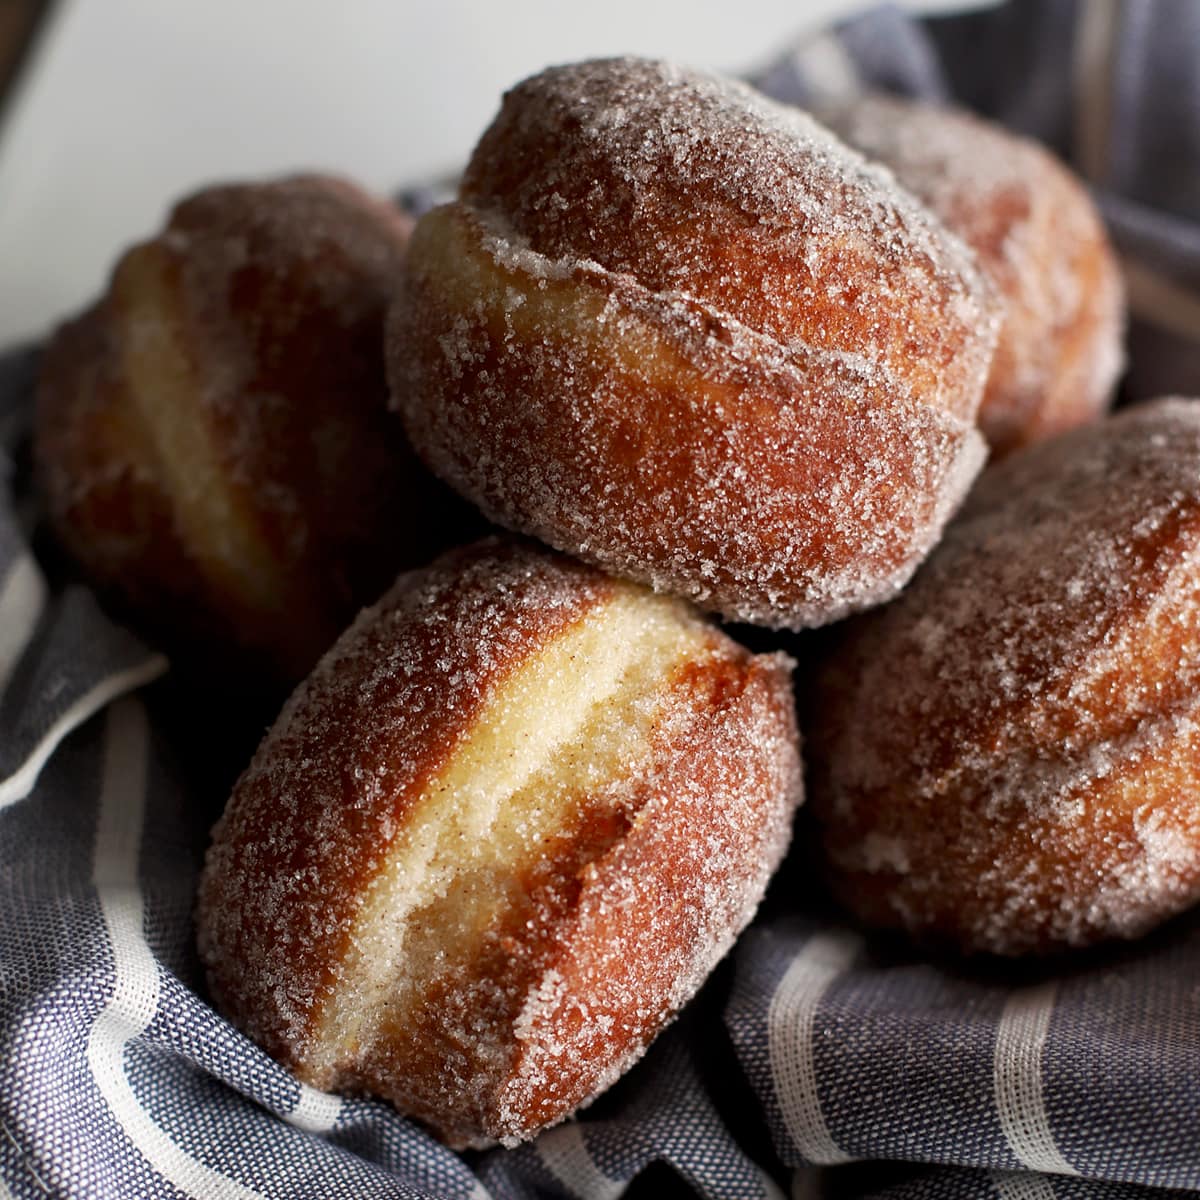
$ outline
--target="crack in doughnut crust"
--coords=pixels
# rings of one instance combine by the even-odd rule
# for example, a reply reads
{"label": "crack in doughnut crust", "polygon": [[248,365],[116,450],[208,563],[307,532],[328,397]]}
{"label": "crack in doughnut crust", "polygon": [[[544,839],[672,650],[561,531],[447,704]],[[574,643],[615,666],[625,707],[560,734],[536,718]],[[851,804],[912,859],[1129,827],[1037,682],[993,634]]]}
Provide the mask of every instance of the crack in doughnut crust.
{"label": "crack in doughnut crust", "polygon": [[129,250],[116,266],[107,294],[83,316],[60,329],[46,354],[38,400],[35,447],[45,505],[57,535],[96,583],[177,651],[232,666],[248,678],[247,659],[273,678],[293,680],[304,674],[364,602],[377,596],[401,566],[425,559],[440,548],[421,526],[399,541],[393,532],[410,508],[448,493],[421,469],[388,405],[381,351],[385,308],[400,268],[411,224],[390,206],[337,179],[304,177],[206,189],[176,206],[163,233]]}
{"label": "crack in doughnut crust", "polygon": [[729,617],[788,628],[820,624],[892,596],[924,556],[983,461],[983,444],[973,424],[995,338],[995,304],[965,249],[892,181],[804,115],[773,104],[740,85],[658,63],[623,59],[552,69],[514,88],[473,155],[457,202],[425,216],[413,236],[404,289],[391,318],[390,370],[395,398],[417,450],[438,473],[495,519],[616,572],[693,599]]}
{"label": "crack in doughnut crust", "polygon": [[884,96],[868,96],[842,109],[818,115],[851,145],[883,163],[976,253],[979,265],[1003,301],[1004,317],[978,421],[994,453],[1003,453],[1094,419],[1109,405],[1123,362],[1124,291],[1117,263],[1099,215],[1085,189],[1065,167],[1041,146],[967,113]]}
{"label": "crack in doughnut crust", "polygon": [[488,541],[405,577],[339,641],[289,703],[237,787],[214,836],[199,894],[199,943],[217,1003],[254,1038],[316,1087],[366,1089],[389,1099],[457,1146],[515,1142],[560,1119],[613,1082],[696,989],[750,917],[785,849],[802,782],[786,658],[751,655],[678,601],[660,597],[525,544]]}
{"label": "crack in doughnut crust", "polygon": [[1044,952],[1139,934],[1200,899],[1200,808],[1195,799],[1200,733],[1200,403],[1173,399],[1146,405],[1023,451],[989,469],[913,584],[892,607],[854,622],[830,657],[812,697],[810,786],[838,894],[866,920],[997,954]]}

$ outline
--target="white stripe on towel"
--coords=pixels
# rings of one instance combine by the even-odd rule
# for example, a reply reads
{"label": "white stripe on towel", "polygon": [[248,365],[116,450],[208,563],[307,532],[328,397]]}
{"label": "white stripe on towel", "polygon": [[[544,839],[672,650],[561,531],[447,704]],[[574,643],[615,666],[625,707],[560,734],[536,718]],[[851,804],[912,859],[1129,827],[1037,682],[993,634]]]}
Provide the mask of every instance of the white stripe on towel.
{"label": "white stripe on towel", "polygon": [[197,1200],[258,1200],[260,1194],[197,1161],[175,1143],[142,1106],[124,1070],[125,1046],[144,1032],[157,1011],[160,989],[158,966],[143,933],[144,903],[138,880],[138,864],[146,802],[148,727],[145,711],[138,701],[127,697],[108,711],[93,876],[106,931],[112,947],[115,978],[113,994],[88,1033],[86,1056],[92,1075],[112,1114],[132,1144],[170,1184]]}
{"label": "white stripe on towel", "polygon": [[997,1171],[990,1174],[990,1179],[997,1192],[998,1200],[1055,1200],[1055,1194],[1052,1184],[1045,1176],[1026,1172],[1013,1172]]}
{"label": "white stripe on towel", "polygon": [[544,1134],[533,1144],[544,1166],[572,1195],[583,1200],[616,1200],[626,1189],[626,1184],[603,1173],[588,1151],[578,1124],[571,1121]]}
{"label": "white stripe on towel", "polygon": [[73,702],[52,724],[16,771],[0,781],[0,809],[22,799],[32,790],[43,767],[65,737],[115,698],[151,682],[167,671],[168,661],[161,655],[155,655],[142,663],[104,678]]}
{"label": "white stripe on towel", "polygon": [[1123,258],[1121,265],[1127,290],[1130,310],[1138,319],[1186,339],[1200,342],[1200,296],[1165,276],[1129,258]]}
{"label": "white stripe on towel", "polygon": [[815,1064],[814,1047],[815,1018],[822,998],[834,980],[848,968],[862,945],[860,937],[846,933],[817,934],[805,945],[785,973],[773,997],[768,1012],[769,1054],[773,1083],[786,1127],[799,1152],[809,1161],[826,1165],[852,1160],[835,1142],[821,1110]]}
{"label": "white stripe on towel", "polygon": [[0,588],[0,694],[5,690],[20,659],[31,638],[45,606],[47,591],[46,583],[40,569],[28,552],[23,552],[13,562]]}
{"label": "white stripe on towel", "polygon": [[1042,1076],[1043,1053],[1057,994],[1057,982],[1050,982],[1014,992],[1005,1005],[998,1026],[994,1054],[994,1094],[1000,1124],[1014,1154],[1023,1166],[1035,1170],[1060,1174],[1078,1174],[1056,1147],[1043,1097]]}
{"label": "white stripe on towel", "polygon": [[284,1119],[298,1128],[311,1133],[326,1133],[333,1129],[344,1106],[343,1098],[321,1091],[301,1082],[298,1099],[290,1113],[284,1115]]}
{"label": "white stripe on towel", "polygon": [[1080,8],[1073,53],[1073,86],[1075,159],[1084,177],[1094,182],[1103,181],[1108,172],[1111,129],[1113,68],[1121,0],[1090,0]]}

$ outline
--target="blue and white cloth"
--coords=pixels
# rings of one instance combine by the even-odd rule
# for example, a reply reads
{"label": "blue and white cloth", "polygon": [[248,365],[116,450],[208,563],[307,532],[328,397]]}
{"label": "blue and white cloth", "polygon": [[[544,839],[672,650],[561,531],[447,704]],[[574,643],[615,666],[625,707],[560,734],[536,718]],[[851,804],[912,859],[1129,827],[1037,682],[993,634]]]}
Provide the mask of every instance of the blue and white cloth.
{"label": "blue and white cloth", "polygon": [[[165,659],[108,620],[87,590],[52,579],[52,558],[36,555],[27,448],[34,353],[16,353],[0,361],[0,441],[8,464],[0,504],[0,1199],[91,1198],[588,1198],[684,1191],[718,1200],[814,1197],[1134,1198],[1200,1189],[1200,916],[1187,914],[1144,942],[1034,967],[931,961],[842,924],[786,865],[762,915],[696,1002],[627,1078],[580,1118],[519,1149],[457,1157],[381,1103],[328,1096],[298,1084],[208,1007],[192,944],[191,912],[197,871],[220,797],[206,793],[201,737],[221,727],[211,706],[182,719]],[[1127,399],[1200,388],[1200,0],[1025,0],[960,16],[918,21],[891,10],[874,11],[795,48],[759,78],[780,98],[812,103],[869,86],[964,103],[1050,143],[1092,183],[1121,251],[1135,309]]]}

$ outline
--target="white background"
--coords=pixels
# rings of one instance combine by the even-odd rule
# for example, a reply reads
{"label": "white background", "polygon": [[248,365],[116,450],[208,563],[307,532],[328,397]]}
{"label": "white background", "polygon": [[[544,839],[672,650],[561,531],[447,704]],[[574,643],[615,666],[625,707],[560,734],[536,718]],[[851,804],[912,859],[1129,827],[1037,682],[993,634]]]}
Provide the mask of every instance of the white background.
{"label": "white background", "polygon": [[[613,0],[584,4],[568,0],[260,0],[62,0],[0,130],[0,346],[43,330],[96,295],[121,248],[155,231],[171,201],[204,182],[318,167],[346,173],[379,190],[452,169],[461,163],[494,111],[503,87],[549,63],[629,51],[741,72],[769,60],[805,31],[859,5],[850,0],[700,0],[662,5],[651,0]],[[966,0],[933,0],[913,8],[968,7]]]}

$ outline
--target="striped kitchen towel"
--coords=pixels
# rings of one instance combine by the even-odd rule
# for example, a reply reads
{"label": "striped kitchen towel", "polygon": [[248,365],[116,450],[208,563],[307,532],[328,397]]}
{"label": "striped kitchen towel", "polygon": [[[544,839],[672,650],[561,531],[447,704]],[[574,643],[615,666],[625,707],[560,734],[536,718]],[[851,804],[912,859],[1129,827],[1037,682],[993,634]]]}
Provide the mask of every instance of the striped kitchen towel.
{"label": "striped kitchen towel", "polygon": [[[692,1194],[717,1199],[798,1197],[1137,1197],[1200,1188],[1200,918],[1187,915],[1144,942],[1043,966],[982,966],[930,960],[842,925],[787,867],[733,958],[633,1072],[580,1118],[517,1150],[457,1156],[379,1102],[324,1095],[300,1085],[209,1008],[191,940],[194,884],[216,805],[211,745],[222,733],[220,706],[181,697],[162,657],[108,619],[87,590],[63,576],[39,532],[28,467],[28,430],[36,354],[20,351],[0,360],[0,990],[0,1199],[78,1198],[581,1197]],[[1047,141],[1087,175],[1119,242],[1135,305],[1129,397],[1200,388],[1200,0],[1030,0],[921,22],[891,10],[874,10],[794,49],[760,76],[764,88],[806,104],[871,86],[962,102]]]}

